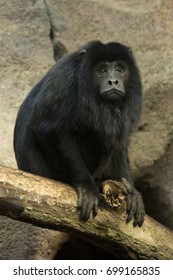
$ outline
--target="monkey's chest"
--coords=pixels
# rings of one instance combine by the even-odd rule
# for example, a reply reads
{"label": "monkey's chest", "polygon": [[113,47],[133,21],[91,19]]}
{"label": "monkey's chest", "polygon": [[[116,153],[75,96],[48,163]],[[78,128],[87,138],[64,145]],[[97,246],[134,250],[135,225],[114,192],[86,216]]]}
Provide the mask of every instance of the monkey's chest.
{"label": "monkey's chest", "polygon": [[75,135],[74,135],[78,148],[85,163],[87,167],[91,173],[95,170],[106,151],[106,147],[103,141],[94,131],[90,130],[85,130],[85,132],[79,133],[75,133]]}

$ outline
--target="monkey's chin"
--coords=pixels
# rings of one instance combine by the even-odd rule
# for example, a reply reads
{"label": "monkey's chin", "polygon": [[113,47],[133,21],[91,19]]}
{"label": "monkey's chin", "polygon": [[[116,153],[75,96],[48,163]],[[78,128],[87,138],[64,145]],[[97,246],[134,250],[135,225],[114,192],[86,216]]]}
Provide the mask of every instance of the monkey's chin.
{"label": "monkey's chin", "polygon": [[102,99],[106,101],[113,102],[115,102],[122,99],[124,96],[124,92],[116,90],[112,90],[102,93]]}

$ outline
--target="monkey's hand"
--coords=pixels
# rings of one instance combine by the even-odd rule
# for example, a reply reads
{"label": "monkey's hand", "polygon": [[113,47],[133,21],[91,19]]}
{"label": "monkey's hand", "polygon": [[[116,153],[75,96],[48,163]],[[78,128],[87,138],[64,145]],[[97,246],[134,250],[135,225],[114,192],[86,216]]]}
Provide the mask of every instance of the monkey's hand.
{"label": "monkey's hand", "polygon": [[126,207],[127,217],[126,222],[128,223],[133,217],[134,219],[133,225],[134,227],[138,225],[140,228],[142,225],[144,220],[145,210],[143,202],[143,200],[140,193],[134,189],[134,191],[131,195],[130,193],[126,195],[126,202],[127,206]]}
{"label": "monkey's hand", "polygon": [[91,187],[93,188],[88,188],[88,186],[86,186],[82,184],[83,185],[78,185],[77,188],[78,196],[77,209],[79,212],[79,219],[85,222],[89,219],[91,212],[93,215],[94,218],[97,214],[99,201],[99,193],[98,189],[94,186]]}

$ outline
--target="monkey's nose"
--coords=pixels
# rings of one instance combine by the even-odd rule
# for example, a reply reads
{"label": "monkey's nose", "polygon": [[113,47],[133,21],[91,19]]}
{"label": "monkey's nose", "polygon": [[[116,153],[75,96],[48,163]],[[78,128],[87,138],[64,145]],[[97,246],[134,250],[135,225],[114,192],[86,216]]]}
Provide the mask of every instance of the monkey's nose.
{"label": "monkey's nose", "polygon": [[118,83],[118,80],[109,80],[108,83],[110,86],[118,85],[119,81]]}

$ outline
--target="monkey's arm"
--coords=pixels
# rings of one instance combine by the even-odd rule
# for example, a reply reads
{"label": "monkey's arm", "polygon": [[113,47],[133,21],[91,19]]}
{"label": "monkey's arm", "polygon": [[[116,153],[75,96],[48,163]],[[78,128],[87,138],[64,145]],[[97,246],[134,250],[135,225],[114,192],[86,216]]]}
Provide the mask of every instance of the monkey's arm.
{"label": "monkey's arm", "polygon": [[91,212],[92,212],[94,217],[97,213],[99,194],[99,193],[92,176],[86,166],[81,155],[76,143],[75,139],[69,132],[65,132],[62,137],[62,141],[60,143],[60,148],[62,152],[63,156],[68,162],[73,177],[72,182],[73,180],[73,185],[76,189],[78,193],[78,201],[77,206],[80,211],[80,219],[84,221],[88,220]]}
{"label": "monkey's arm", "polygon": [[[120,180],[121,182],[122,178],[124,178],[129,182],[126,186],[125,184],[123,189],[122,190],[126,197],[127,209],[126,207],[127,216],[127,220],[125,221],[129,222],[133,217],[134,219],[134,226],[139,225],[137,226],[141,226],[144,220],[145,211],[143,202],[142,198],[140,194],[134,187],[131,175],[129,166],[129,162],[127,153],[127,149],[123,142],[122,143],[118,145],[118,149],[117,150],[117,146],[110,150],[101,161],[94,174],[94,179],[97,181],[102,182],[109,179],[114,180]],[[130,187],[129,186],[130,183]]]}
{"label": "monkey's arm", "polygon": [[37,139],[42,147],[44,154],[48,159],[52,166],[54,177],[59,177],[56,175],[60,175],[59,166],[61,157],[65,163],[65,165],[69,171],[70,182],[76,190],[78,194],[78,200],[77,207],[79,211],[80,219],[84,221],[88,220],[91,212],[92,212],[94,217],[97,213],[99,194],[98,190],[95,184],[94,180],[87,167],[83,159],[76,143],[75,139],[68,129],[68,124],[62,126],[63,120],[59,117],[57,122],[52,120],[51,124],[47,121],[41,121],[36,123],[34,122],[30,123]]}

